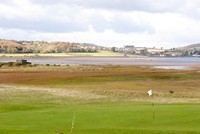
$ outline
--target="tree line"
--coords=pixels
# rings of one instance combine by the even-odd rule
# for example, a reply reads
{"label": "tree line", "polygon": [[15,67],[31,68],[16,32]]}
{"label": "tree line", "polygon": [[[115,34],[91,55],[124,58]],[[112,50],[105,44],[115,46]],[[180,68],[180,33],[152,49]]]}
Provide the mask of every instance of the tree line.
{"label": "tree line", "polygon": [[0,40],[0,53],[62,53],[79,52],[91,52],[91,53],[99,51],[96,45],[85,43],[79,43],[61,42],[55,42],[37,41],[24,41],[6,40]]}

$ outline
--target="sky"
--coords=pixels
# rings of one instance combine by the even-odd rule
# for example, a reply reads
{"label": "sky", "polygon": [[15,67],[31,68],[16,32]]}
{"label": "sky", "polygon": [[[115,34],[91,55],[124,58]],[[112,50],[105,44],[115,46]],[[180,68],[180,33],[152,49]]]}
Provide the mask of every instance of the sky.
{"label": "sky", "polygon": [[60,41],[84,43],[91,43],[103,46],[116,47],[122,47],[125,45],[132,45],[136,47],[142,47],[171,48],[184,46],[200,42],[200,0],[0,0],[0,39],[27,40],[52,41]]}

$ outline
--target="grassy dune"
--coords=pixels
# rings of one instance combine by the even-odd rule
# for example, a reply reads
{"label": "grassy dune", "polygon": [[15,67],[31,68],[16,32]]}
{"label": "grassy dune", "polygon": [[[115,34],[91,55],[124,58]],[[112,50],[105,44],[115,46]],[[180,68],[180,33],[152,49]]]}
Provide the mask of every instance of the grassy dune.
{"label": "grassy dune", "polygon": [[[72,120],[75,112],[75,122],[73,130],[73,134],[110,134],[114,133],[119,134],[182,134],[196,134],[200,133],[200,117],[199,112],[200,94],[199,90],[200,84],[200,74],[199,70],[171,70],[153,69],[144,67],[130,66],[47,66],[38,66],[34,67],[9,67],[0,69],[0,123],[0,133],[13,134],[47,134],[70,133],[72,124]],[[154,92],[153,100],[147,95],[147,91],[152,88]],[[155,111],[155,120],[153,117],[152,111]],[[173,90],[173,94],[168,91]],[[152,108],[152,100],[154,104]]]}

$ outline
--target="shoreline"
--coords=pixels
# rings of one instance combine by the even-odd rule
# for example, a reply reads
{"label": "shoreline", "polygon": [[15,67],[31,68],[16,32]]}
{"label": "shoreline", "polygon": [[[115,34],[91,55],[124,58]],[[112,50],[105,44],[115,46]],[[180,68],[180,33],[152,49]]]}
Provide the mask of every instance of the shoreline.
{"label": "shoreline", "polygon": [[181,68],[187,67],[189,68],[196,69],[200,69],[200,58],[192,57],[161,57],[163,58],[157,57],[141,57],[137,58],[133,57],[43,57],[39,56],[37,57],[0,57],[0,62],[16,62],[16,60],[23,59],[24,59],[33,64],[39,64],[43,65],[47,64],[52,65],[75,65],[73,64],[82,65],[128,65],[147,66],[156,66],[160,67],[165,66],[164,69],[167,66],[172,69]]}

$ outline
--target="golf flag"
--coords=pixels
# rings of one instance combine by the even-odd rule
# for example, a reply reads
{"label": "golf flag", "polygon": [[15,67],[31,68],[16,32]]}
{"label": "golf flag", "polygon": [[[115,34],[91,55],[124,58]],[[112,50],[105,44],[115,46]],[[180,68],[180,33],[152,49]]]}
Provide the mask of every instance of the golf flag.
{"label": "golf flag", "polygon": [[151,95],[153,95],[153,91],[151,90],[150,90],[147,92],[149,96],[151,96],[152,101],[151,99],[152,107],[152,111],[153,119],[155,119],[155,113],[153,100],[153,96]]}
{"label": "golf flag", "polygon": [[150,95],[148,96],[152,96],[153,95],[153,91],[151,90],[150,89],[147,93]]}

